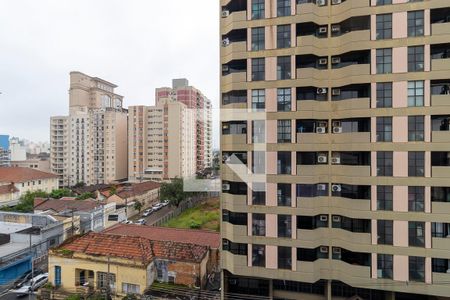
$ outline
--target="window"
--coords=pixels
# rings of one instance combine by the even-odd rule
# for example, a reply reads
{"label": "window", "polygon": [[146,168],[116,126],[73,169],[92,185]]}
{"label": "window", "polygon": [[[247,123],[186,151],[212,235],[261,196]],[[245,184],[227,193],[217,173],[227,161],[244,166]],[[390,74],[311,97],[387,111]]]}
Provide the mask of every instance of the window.
{"label": "window", "polygon": [[424,141],[424,116],[409,116],[408,119],[408,141]]}
{"label": "window", "polygon": [[450,234],[450,224],[448,223],[444,223],[432,222],[432,237],[443,238],[447,238]]}
{"label": "window", "polygon": [[264,143],[265,141],[265,121],[263,120],[256,120],[252,121],[252,142],[255,143]]}
{"label": "window", "polygon": [[424,187],[414,186],[409,186],[408,189],[408,205],[409,211],[423,212],[424,210]]}
{"label": "window", "polygon": [[383,74],[392,73],[392,49],[390,48],[385,48],[383,49],[377,49],[376,52],[376,62],[377,74]]}
{"label": "window", "polygon": [[433,152],[435,151],[431,152],[431,166],[436,167],[434,166],[446,167],[450,166],[450,152]]}
{"label": "window", "polygon": [[122,283],[122,292],[125,294],[140,294],[140,286],[135,284],[126,283]]}
{"label": "window", "polygon": [[376,90],[377,88],[376,97],[376,107],[379,108],[388,108],[392,107],[392,82],[386,82],[384,83],[377,83],[377,85]]}
{"label": "window", "polygon": [[408,14],[408,36],[410,37],[419,36],[423,36],[424,34],[424,11],[409,11]]}
{"label": "window", "polygon": [[252,235],[257,236],[265,236],[265,215],[263,214],[259,214],[256,213],[252,214]]}
{"label": "window", "polygon": [[393,209],[393,187],[391,186],[383,186],[379,185],[378,187],[377,185],[377,210],[392,211]]}
{"label": "window", "polygon": [[252,0],[252,19],[263,19],[265,14],[265,0]]}
{"label": "window", "polygon": [[377,142],[392,142],[392,117],[377,117],[376,120],[377,131],[376,135],[377,139]]}
{"label": "window", "polygon": [[281,151],[277,153],[277,174],[291,174],[291,152],[283,151]]}
{"label": "window", "polygon": [[252,81],[260,81],[265,80],[265,59],[263,58],[253,58],[252,61]]}
{"label": "window", "polygon": [[393,152],[380,151],[378,152],[377,153],[377,176],[393,176]]}
{"label": "window", "polygon": [[278,89],[277,90],[277,110],[280,111],[291,111],[291,89],[289,88],[280,88]]}
{"label": "window", "polygon": [[292,234],[292,217],[289,215],[278,215],[278,222],[277,220],[278,226],[278,237],[280,237],[291,238]]}
{"label": "window", "polygon": [[450,268],[448,261],[448,259],[432,258],[432,272],[443,273],[447,273],[447,269],[448,271]]}
{"label": "window", "polygon": [[408,152],[408,176],[413,177],[423,177],[424,175],[424,165],[425,153],[423,152]]}
{"label": "window", "polygon": [[408,84],[408,105],[409,107],[424,106],[424,81],[409,81]]}
{"label": "window", "polygon": [[291,57],[289,56],[280,56],[282,57],[277,57],[277,80],[280,80],[291,79]]}
{"label": "window", "polygon": [[424,247],[425,245],[425,223],[423,222],[418,222],[410,221],[409,224],[409,236],[408,234],[409,242],[409,246]]}
{"label": "window", "polygon": [[54,285],[57,287],[61,286],[61,266],[55,266],[54,269],[55,274]]}
{"label": "window", "polygon": [[291,15],[291,0],[277,0],[277,17],[287,16]]}
{"label": "window", "polygon": [[227,222],[234,225],[247,225],[248,221],[247,213],[237,213],[226,210],[223,210],[222,213],[222,220],[223,222]]}
{"label": "window", "polygon": [[410,256],[409,259],[409,280],[411,281],[415,281],[424,282],[425,280],[425,259],[424,257]]}
{"label": "window", "polygon": [[278,25],[277,28],[277,48],[287,48],[291,47],[291,25]]}
{"label": "window", "polygon": [[393,279],[393,255],[383,254],[378,254],[377,257],[377,276],[378,278],[382,278]]}
{"label": "window", "polygon": [[279,246],[278,249],[278,269],[291,269],[292,267],[292,249],[289,247],[283,247]]}
{"label": "window", "polygon": [[278,143],[290,143],[291,141],[291,120],[278,120],[277,123],[277,139]]}
{"label": "window", "polygon": [[256,90],[252,90],[252,109],[255,110],[264,110],[265,108],[265,90],[263,89],[260,89]]}
{"label": "window", "polygon": [[297,197],[311,197],[328,196],[328,191],[329,185],[324,183],[321,183],[317,184],[297,184],[296,187],[296,193]]}
{"label": "window", "polygon": [[424,71],[424,46],[410,46],[412,47],[408,47],[408,72],[413,72]]}
{"label": "window", "polygon": [[263,245],[257,245],[253,244],[252,247],[252,266],[261,267],[265,267],[265,246]]}
{"label": "window", "polygon": [[111,273],[99,272],[97,272],[98,284],[98,288],[107,288],[109,283],[109,289],[113,289],[115,288],[116,278],[115,274]]}
{"label": "window", "polygon": [[248,251],[247,244],[239,243],[235,243],[230,241],[226,239],[223,239],[222,244],[222,248],[224,251],[228,251],[233,254],[236,255],[247,255],[248,253]]}
{"label": "window", "polygon": [[256,27],[251,29],[252,38],[251,43],[251,47],[252,51],[264,50],[265,48],[265,28],[263,27]]}
{"label": "window", "polygon": [[392,0],[377,0],[376,3],[377,6],[386,5],[392,4]]}
{"label": "window", "polygon": [[376,16],[376,38],[377,40],[386,39],[391,39],[392,37],[392,14],[382,14]]}
{"label": "window", "polygon": [[278,206],[291,206],[291,184],[278,183],[277,186],[277,200]]}
{"label": "window", "polygon": [[252,205],[265,205],[266,203],[266,188],[265,183],[261,182],[254,182],[252,188]]}
{"label": "window", "polygon": [[265,174],[265,151],[253,151],[252,154],[252,172],[255,174]]}
{"label": "window", "polygon": [[377,229],[378,235],[377,244],[393,245],[393,221],[391,220],[377,220]]}
{"label": "window", "polygon": [[431,201],[436,202],[450,202],[450,187],[431,187]]}

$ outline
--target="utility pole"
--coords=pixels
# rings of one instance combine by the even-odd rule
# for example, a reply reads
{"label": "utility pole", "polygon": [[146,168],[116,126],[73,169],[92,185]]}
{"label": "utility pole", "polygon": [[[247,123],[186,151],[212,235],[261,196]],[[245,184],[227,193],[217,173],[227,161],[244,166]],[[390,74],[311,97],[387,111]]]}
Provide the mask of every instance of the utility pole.
{"label": "utility pole", "polygon": [[31,300],[31,296],[33,292],[33,288],[34,282],[33,283],[34,273],[34,260],[32,248],[32,235],[30,231],[29,238],[29,246],[31,258],[31,279],[32,277],[31,284],[29,294],[29,300]]}

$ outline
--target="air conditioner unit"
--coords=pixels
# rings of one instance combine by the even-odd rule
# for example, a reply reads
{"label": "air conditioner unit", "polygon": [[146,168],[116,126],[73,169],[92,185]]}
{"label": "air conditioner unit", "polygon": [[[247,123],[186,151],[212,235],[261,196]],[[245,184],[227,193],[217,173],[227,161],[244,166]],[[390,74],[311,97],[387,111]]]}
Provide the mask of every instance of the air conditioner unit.
{"label": "air conditioner unit", "polygon": [[325,6],[327,4],[326,1],[327,0],[317,0],[317,2],[316,2],[318,6]]}
{"label": "air conditioner unit", "polygon": [[327,185],[325,184],[317,184],[317,190],[322,191],[326,191],[327,187]]}
{"label": "air conditioner unit", "polygon": [[224,18],[228,17],[230,14],[229,10],[223,10],[221,14],[221,17]]}
{"label": "air conditioner unit", "polygon": [[319,34],[326,34],[328,30],[329,29],[325,26],[323,26],[319,27],[319,31],[318,29]]}
{"label": "air conditioner unit", "polygon": [[332,0],[331,3],[333,5],[341,4],[342,2],[342,0]]}
{"label": "air conditioner unit", "polygon": [[328,63],[328,59],[326,58],[320,58],[318,63],[320,64],[318,65],[327,65]]}
{"label": "air conditioner unit", "polygon": [[341,94],[341,89],[339,88],[335,88],[333,89],[332,90],[332,96],[340,96]]}
{"label": "air conditioner unit", "polygon": [[341,222],[341,216],[333,215],[332,217],[332,221],[336,223],[337,223]]}
{"label": "air conditioner unit", "polygon": [[323,222],[327,222],[328,220],[328,215],[320,215],[319,218],[320,221]]}
{"label": "air conditioner unit", "polygon": [[332,192],[341,192],[342,189],[340,184],[333,184],[332,187]]}
{"label": "air conditioner unit", "polygon": [[325,134],[326,132],[326,127],[317,127],[316,129],[316,133],[321,134]]}
{"label": "air conditioner unit", "polygon": [[229,66],[227,65],[223,65],[222,70],[224,72],[229,72]]}
{"label": "air conditioner unit", "polygon": [[333,127],[333,132],[334,134],[338,134],[342,133],[342,127]]}
{"label": "air conditioner unit", "polygon": [[341,161],[340,157],[336,156],[337,157],[332,157],[331,159],[331,163],[334,164],[340,164],[341,162]]}
{"label": "air conditioner unit", "polygon": [[341,248],[337,247],[333,247],[333,254],[341,254]]}
{"label": "air conditioner unit", "polygon": [[337,64],[341,63],[341,58],[339,57],[332,57],[331,62],[333,64]]}
{"label": "air conditioner unit", "polygon": [[332,26],[331,24],[331,32],[334,33],[339,33],[341,30],[341,25],[337,24],[333,24]]}
{"label": "air conditioner unit", "polygon": [[229,191],[230,189],[230,184],[222,184],[222,190],[225,191]]}
{"label": "air conditioner unit", "polygon": [[222,40],[222,46],[225,47],[229,45],[230,44],[230,40],[227,38],[226,38]]}
{"label": "air conditioner unit", "polygon": [[317,162],[320,164],[326,164],[327,162],[327,155],[325,154],[319,154],[317,158]]}
{"label": "air conditioner unit", "polygon": [[329,250],[328,246],[320,246],[320,253],[328,253],[329,251]]}
{"label": "air conditioner unit", "polygon": [[318,95],[322,95],[327,94],[327,88],[317,88],[317,93]]}
{"label": "air conditioner unit", "polygon": [[332,124],[333,127],[342,127],[342,122],[340,121],[333,121]]}

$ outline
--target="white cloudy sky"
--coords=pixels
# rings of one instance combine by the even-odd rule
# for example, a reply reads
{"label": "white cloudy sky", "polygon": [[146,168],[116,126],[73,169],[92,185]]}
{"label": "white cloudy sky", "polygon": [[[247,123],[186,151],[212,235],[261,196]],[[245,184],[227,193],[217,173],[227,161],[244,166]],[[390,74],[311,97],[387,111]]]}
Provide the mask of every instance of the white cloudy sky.
{"label": "white cloudy sky", "polygon": [[191,84],[203,91],[214,102],[214,107],[218,108],[219,90],[219,1],[214,0],[0,0],[0,93],[0,134],[7,134],[37,141],[49,141],[49,116],[68,114],[68,73],[73,70],[100,77],[119,85],[117,92],[125,96],[125,105],[145,104],[150,105],[154,103],[154,88],[162,86],[170,86],[172,78],[187,77]]}

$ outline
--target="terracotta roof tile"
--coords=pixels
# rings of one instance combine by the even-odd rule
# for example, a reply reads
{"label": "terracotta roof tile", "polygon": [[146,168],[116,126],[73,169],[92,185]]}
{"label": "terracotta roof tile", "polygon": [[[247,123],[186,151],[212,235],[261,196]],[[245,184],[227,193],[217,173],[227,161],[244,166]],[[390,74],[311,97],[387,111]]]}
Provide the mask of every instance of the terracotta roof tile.
{"label": "terracotta roof tile", "polygon": [[8,184],[6,185],[0,185],[0,195],[2,194],[6,194],[15,193],[19,191],[15,186],[14,184]]}
{"label": "terracotta roof tile", "polygon": [[38,180],[55,178],[59,177],[55,174],[44,172],[29,168],[15,167],[2,167],[0,170],[0,182],[14,183],[27,182],[25,181]]}
{"label": "terracotta roof tile", "polygon": [[92,199],[80,200],[75,200],[72,198],[53,199],[35,198],[34,201],[34,209],[37,210],[44,211],[48,210],[52,210],[56,212],[60,212],[73,209],[76,211],[90,211],[103,205]]}

